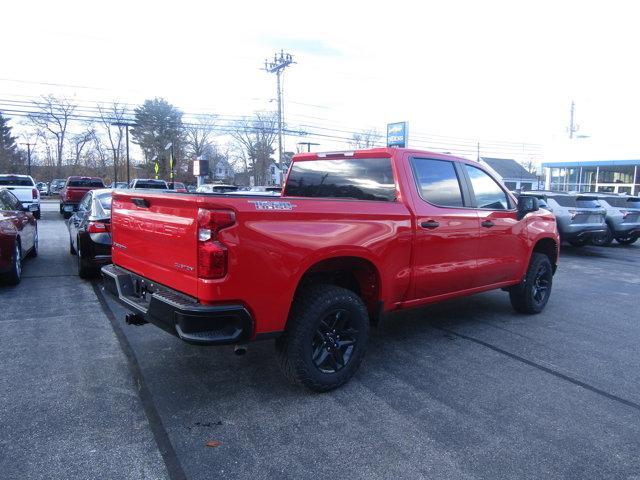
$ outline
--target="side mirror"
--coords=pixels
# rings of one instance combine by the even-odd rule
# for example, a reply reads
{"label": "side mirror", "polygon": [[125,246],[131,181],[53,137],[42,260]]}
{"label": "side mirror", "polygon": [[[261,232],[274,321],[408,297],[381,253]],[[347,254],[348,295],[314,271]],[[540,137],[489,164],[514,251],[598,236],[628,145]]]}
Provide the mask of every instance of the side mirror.
{"label": "side mirror", "polygon": [[521,195],[518,197],[517,212],[517,217],[519,220],[525,217],[528,213],[540,210],[539,209],[539,203],[537,198],[532,196]]}

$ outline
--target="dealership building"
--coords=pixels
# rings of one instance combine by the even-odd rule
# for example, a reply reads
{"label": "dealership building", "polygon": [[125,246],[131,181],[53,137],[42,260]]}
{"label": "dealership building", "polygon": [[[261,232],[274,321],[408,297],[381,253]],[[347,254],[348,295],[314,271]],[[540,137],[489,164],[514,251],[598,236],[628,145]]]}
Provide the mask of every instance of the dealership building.
{"label": "dealership building", "polygon": [[600,161],[583,161],[549,162],[542,163],[546,189],[556,191],[600,192],[623,193],[634,195],[640,194],[640,160],[602,160]]}

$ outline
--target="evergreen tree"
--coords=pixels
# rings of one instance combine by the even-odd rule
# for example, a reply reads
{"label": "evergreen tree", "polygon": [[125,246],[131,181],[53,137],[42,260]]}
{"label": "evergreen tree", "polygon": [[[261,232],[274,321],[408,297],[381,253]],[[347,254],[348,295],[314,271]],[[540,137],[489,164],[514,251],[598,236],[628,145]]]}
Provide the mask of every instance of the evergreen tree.
{"label": "evergreen tree", "polygon": [[9,119],[4,117],[0,111],[0,173],[13,173],[13,170],[19,158],[19,154],[17,149],[16,138],[11,133],[12,128],[8,123]]}
{"label": "evergreen tree", "polygon": [[174,170],[177,170],[177,164],[182,155],[183,143],[183,135],[182,112],[162,98],[156,98],[151,100],[147,100],[140,106],[135,109],[136,125],[131,132],[134,142],[139,145],[143,152],[146,160],[152,166],[156,161],[159,165],[158,177],[165,179],[169,179],[169,157],[170,151],[165,148],[171,142],[173,146],[174,162]]}

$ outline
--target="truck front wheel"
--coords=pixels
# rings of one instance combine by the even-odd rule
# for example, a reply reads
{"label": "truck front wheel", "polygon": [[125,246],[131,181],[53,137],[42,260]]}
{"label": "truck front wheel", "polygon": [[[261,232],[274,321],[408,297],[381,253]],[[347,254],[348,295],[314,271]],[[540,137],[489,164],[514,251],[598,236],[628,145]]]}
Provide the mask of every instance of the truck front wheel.
{"label": "truck front wheel", "polygon": [[547,255],[540,253],[534,252],[523,282],[509,290],[510,301],[515,310],[522,313],[533,314],[540,313],[545,307],[550,296],[553,278],[553,271],[551,263]]}
{"label": "truck front wheel", "polygon": [[314,391],[323,392],[337,388],[349,380],[357,370],[365,354],[369,337],[369,319],[367,310],[361,299],[350,290],[332,285],[315,285],[300,292],[295,299],[285,333],[275,342],[281,368],[285,376],[293,383],[304,386]]}

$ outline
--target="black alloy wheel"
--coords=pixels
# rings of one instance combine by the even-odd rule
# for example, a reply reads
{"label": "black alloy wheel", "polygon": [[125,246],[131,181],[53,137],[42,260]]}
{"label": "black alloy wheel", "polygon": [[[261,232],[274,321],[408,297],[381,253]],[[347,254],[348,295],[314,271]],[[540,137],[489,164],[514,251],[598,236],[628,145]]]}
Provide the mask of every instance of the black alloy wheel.
{"label": "black alloy wheel", "polygon": [[614,237],[611,230],[607,225],[605,233],[593,237],[591,241],[592,245],[599,246],[606,246],[610,245],[613,241]]}
{"label": "black alloy wheel", "polygon": [[312,346],[313,350],[312,357],[314,365],[323,373],[336,373],[346,366],[350,360],[357,342],[358,334],[357,328],[352,324],[349,311],[342,309],[337,309],[329,313],[321,320],[312,341]]}
{"label": "black alloy wheel", "polygon": [[552,275],[547,263],[542,263],[538,269],[533,281],[532,292],[533,300],[539,304],[543,303],[547,298],[550,292]]}

